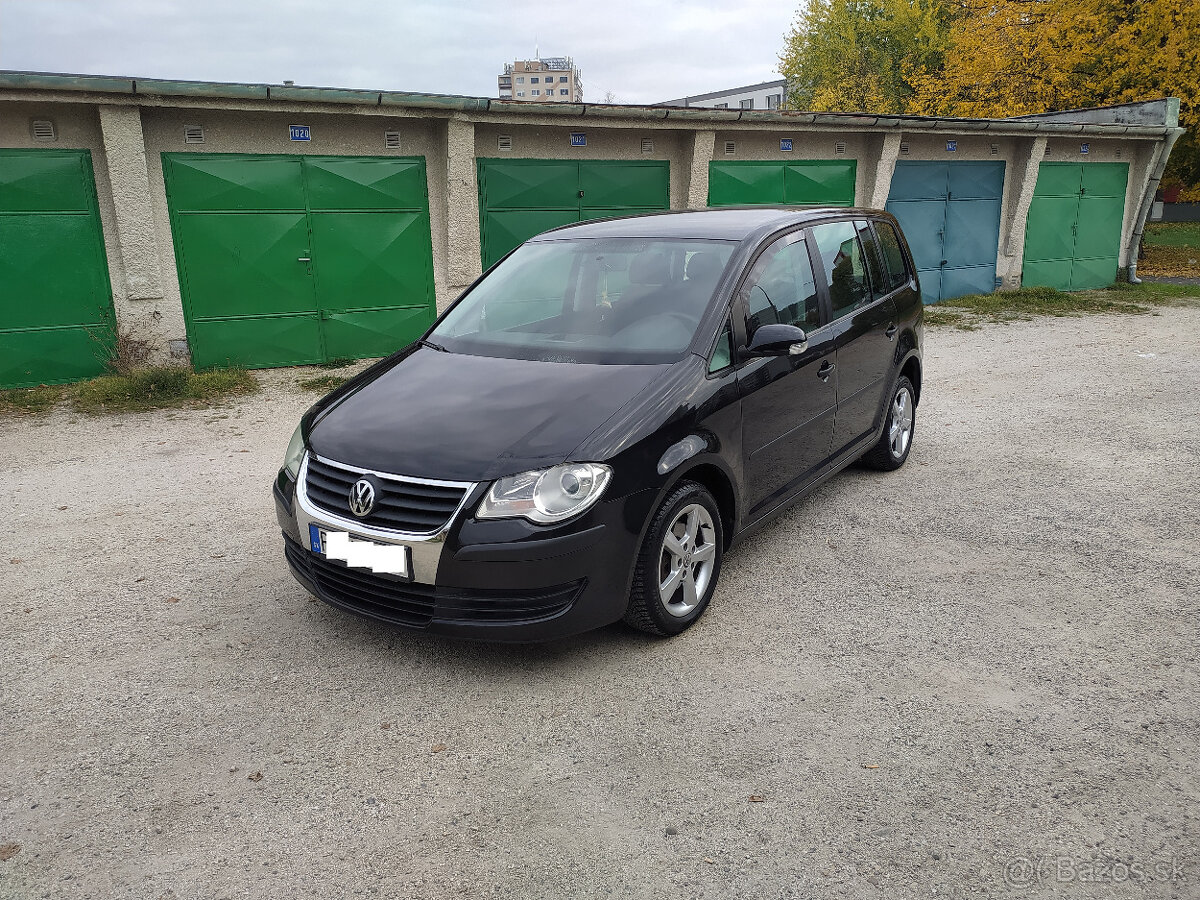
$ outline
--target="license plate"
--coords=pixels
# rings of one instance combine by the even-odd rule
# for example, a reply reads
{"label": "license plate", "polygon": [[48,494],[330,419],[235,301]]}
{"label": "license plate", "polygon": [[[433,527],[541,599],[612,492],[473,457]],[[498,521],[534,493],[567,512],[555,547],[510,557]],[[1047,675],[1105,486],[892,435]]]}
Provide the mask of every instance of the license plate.
{"label": "license plate", "polygon": [[383,544],[355,538],[346,532],[323,529],[315,524],[310,524],[310,543],[312,551],[323,555],[330,559],[339,560],[354,568],[364,568],[379,574],[388,574],[411,579],[411,552],[409,546],[394,544]]}

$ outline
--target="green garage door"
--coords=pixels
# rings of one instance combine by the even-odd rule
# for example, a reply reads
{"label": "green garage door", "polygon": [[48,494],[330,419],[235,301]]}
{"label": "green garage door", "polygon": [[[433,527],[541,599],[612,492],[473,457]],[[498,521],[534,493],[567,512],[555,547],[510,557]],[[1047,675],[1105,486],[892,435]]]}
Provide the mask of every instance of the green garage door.
{"label": "green garage door", "polygon": [[63,383],[101,374],[110,353],[115,318],[90,154],[87,150],[0,150],[0,388],[24,387],[44,383]]}
{"label": "green garage door", "polygon": [[1023,286],[1047,286],[1065,290],[1077,290],[1107,286],[1114,281],[1117,273],[1128,170],[1126,163],[1049,163],[1041,163],[1027,222],[1022,282]]}
{"label": "green garage door", "polygon": [[233,365],[261,367],[324,362],[333,359],[384,356],[410,343],[428,327],[435,315],[431,244],[425,166],[423,158],[298,157],[209,154],[163,154],[164,173],[193,363],[198,367]]}
{"label": "green garage door", "polygon": [[711,161],[709,167],[709,206],[802,204],[847,207],[855,205],[856,160],[828,160],[758,161],[737,160],[733,161]]}
{"label": "green garage door", "polygon": [[654,160],[642,161],[479,159],[478,164],[480,200],[481,254],[484,268],[489,267],[525,240],[552,228],[591,219],[659,211],[669,209],[669,162]]}

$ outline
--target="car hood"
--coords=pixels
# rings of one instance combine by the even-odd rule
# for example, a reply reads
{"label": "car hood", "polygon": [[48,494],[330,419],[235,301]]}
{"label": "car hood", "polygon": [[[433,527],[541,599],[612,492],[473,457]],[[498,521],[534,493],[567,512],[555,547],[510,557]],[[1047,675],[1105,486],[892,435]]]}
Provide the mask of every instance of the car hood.
{"label": "car hood", "polygon": [[466,355],[419,347],[378,375],[355,387],[316,415],[308,433],[309,447],[320,456],[361,468],[434,479],[481,481],[561,463],[592,433],[671,367],[667,365],[601,365],[534,361]]}

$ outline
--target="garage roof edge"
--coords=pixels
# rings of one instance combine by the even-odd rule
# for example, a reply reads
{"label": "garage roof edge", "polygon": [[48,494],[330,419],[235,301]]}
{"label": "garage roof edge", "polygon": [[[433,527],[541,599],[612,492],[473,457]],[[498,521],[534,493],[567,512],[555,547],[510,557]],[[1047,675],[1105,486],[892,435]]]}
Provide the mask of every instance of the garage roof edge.
{"label": "garage roof edge", "polygon": [[728,109],[634,105],[559,103],[533,103],[478,97],[395,91],[376,91],[306,86],[207,82],[0,70],[0,98],[7,91],[40,91],[126,95],[134,99],[145,96],[224,100],[229,99],[392,107],[452,112],[518,114],[535,118],[588,118],[652,120],[720,124],[739,122],[761,124],[839,127],[852,131],[867,129],[1006,133],[1095,134],[1158,137],[1173,132],[1178,126],[1178,99],[1166,98],[1087,110],[1074,110],[1000,119],[931,117],[913,115]]}

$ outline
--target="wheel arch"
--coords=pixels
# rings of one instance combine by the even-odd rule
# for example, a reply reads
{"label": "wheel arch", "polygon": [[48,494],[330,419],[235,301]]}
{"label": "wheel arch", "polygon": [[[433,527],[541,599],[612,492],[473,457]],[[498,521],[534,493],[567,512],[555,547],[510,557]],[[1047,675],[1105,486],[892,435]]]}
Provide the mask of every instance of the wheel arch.
{"label": "wheel arch", "polygon": [[724,550],[730,547],[738,518],[738,497],[731,475],[721,466],[709,459],[702,459],[685,468],[681,467],[664,489],[662,497],[671,492],[684,480],[694,481],[706,488],[716,501],[721,519]]}
{"label": "wheel arch", "polygon": [[914,395],[914,405],[919,405],[921,393],[922,377],[922,369],[920,359],[916,354],[912,354],[903,363],[900,370],[900,375],[908,378],[913,385]]}

